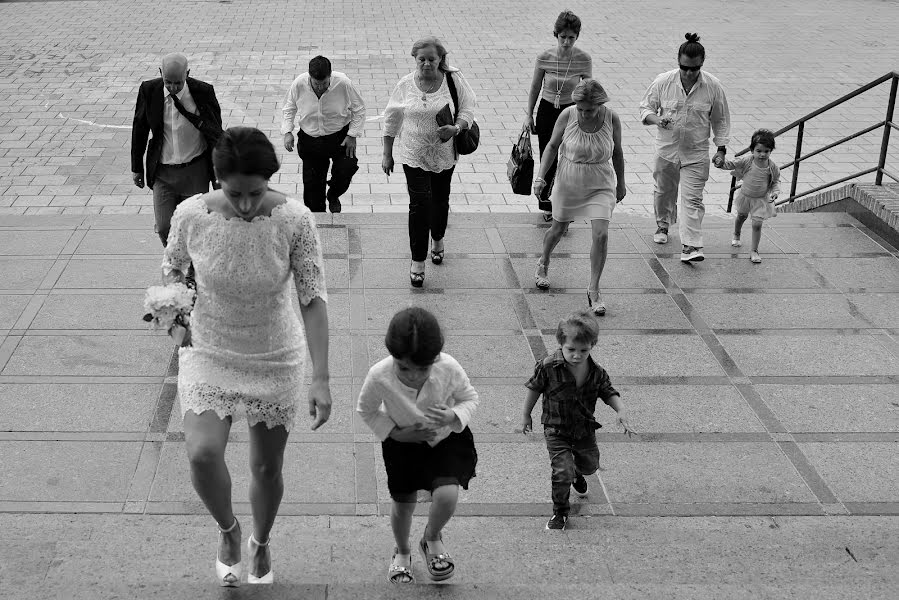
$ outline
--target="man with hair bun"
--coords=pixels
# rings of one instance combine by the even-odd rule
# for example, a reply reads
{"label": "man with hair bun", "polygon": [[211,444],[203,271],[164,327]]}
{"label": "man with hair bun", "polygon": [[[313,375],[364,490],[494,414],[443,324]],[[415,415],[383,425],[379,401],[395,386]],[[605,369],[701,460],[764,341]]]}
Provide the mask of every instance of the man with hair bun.
{"label": "man with hair bun", "polygon": [[679,232],[682,245],[681,261],[687,264],[704,260],[701,225],[705,210],[702,197],[705,184],[709,176],[708,140],[712,132],[717,150],[713,162],[717,166],[723,163],[730,132],[730,118],[728,104],[723,86],[717,78],[701,70],[706,55],[698,34],[688,32],[678,51],[678,68],[658,75],[646,92],[640,104],[640,117],[643,124],[657,126],[656,144],[657,154],[653,171],[654,183],[654,207],[657,226],[653,241],[659,244],[667,243],[669,226],[677,220],[677,192],[680,185],[680,214]]}
{"label": "man with hair bun", "polygon": [[[294,145],[293,131],[295,119],[299,128],[296,143],[298,153],[303,163],[304,204],[313,212],[324,212],[326,199],[331,213],[340,213],[342,208],[340,198],[349,188],[353,176],[359,168],[356,156],[356,139],[362,135],[365,118],[365,104],[357,89],[344,73],[332,70],[330,60],[323,56],[317,56],[309,61],[309,70],[295,79],[287,93],[282,109],[283,118],[281,128],[284,146],[287,151],[293,151]],[[331,179],[327,180],[329,165],[331,169]]]}

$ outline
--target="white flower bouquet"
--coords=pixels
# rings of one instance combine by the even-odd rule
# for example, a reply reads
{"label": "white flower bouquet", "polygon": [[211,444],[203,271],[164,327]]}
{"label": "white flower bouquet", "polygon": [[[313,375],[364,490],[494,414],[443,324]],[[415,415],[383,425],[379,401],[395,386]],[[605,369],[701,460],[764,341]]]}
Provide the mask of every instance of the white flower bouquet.
{"label": "white flower bouquet", "polygon": [[166,330],[176,343],[180,346],[186,346],[190,345],[189,329],[190,325],[190,316],[196,296],[196,291],[181,283],[173,283],[162,286],[152,286],[147,289],[144,300],[144,307],[147,312],[142,319],[149,323],[151,329]]}

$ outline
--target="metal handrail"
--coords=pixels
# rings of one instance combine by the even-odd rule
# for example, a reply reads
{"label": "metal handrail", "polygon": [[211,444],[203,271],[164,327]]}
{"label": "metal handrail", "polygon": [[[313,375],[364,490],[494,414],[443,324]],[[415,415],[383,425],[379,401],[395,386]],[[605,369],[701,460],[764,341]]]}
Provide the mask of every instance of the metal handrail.
{"label": "metal handrail", "polygon": [[[875,185],[881,185],[884,175],[898,182],[897,177],[885,169],[885,165],[889,147],[890,133],[893,128],[899,129],[899,125],[893,122],[893,118],[899,84],[899,71],[892,71],[793,122],[774,133],[775,138],[793,129],[798,127],[794,160],[779,168],[793,167],[792,178],[789,197],[778,202],[777,205],[787,204],[807,195],[852,179],[876,172]],[[880,85],[887,81],[892,81],[886,115],[884,120],[803,156],[802,145],[805,123],[823,113]],[[881,127],[884,129],[879,157],[877,166],[821,185],[800,194],[796,194],[799,169],[801,162],[839,145],[875,130]],[[727,211],[731,213],[735,191],[741,187],[736,184],[736,178],[732,176]],[[750,151],[748,147],[735,154],[738,157]]]}

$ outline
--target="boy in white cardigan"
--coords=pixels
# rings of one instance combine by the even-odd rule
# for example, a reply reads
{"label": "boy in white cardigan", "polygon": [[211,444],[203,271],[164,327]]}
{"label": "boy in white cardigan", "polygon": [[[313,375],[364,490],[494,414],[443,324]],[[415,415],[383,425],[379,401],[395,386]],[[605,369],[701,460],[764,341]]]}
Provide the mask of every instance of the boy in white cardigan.
{"label": "boy in white cardigan", "polygon": [[444,340],[437,319],[424,308],[410,307],[395,314],[388,327],[384,343],[391,355],[372,366],[363,384],[357,404],[357,412],[381,441],[390,494],[393,501],[391,524],[396,543],[388,574],[391,583],[412,583],[414,579],[411,562],[410,529],[419,489],[431,491],[432,499],[428,522],[419,545],[430,578],[436,581],[448,579],[454,574],[454,562],[443,546],[441,531],[455,512],[460,486],[465,489],[475,473],[477,454],[468,424],[479,403],[478,395],[460,364],[451,356],[441,352]]}

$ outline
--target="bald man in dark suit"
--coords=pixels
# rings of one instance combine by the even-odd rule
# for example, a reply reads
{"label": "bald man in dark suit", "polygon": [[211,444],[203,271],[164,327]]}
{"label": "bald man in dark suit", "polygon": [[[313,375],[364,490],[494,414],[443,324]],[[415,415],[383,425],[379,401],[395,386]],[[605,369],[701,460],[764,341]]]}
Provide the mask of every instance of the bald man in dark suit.
{"label": "bald man in dark suit", "polygon": [[[188,60],[183,54],[174,53],[163,57],[159,78],[142,82],[139,89],[132,131],[131,163],[132,177],[136,186],[143,189],[145,182],[153,191],[155,222],[155,229],[165,246],[167,241],[171,218],[177,205],[185,199],[199,193],[208,192],[210,183],[216,184],[211,159],[212,149],[222,129],[221,111],[212,85],[189,77]],[[146,171],[142,162],[146,152]]]}

